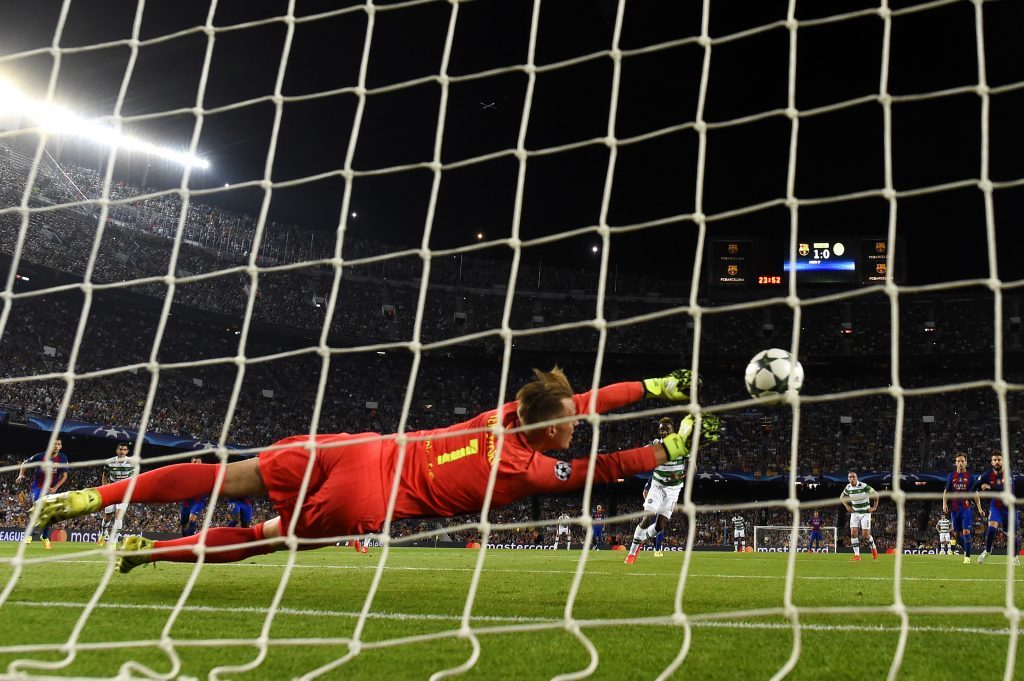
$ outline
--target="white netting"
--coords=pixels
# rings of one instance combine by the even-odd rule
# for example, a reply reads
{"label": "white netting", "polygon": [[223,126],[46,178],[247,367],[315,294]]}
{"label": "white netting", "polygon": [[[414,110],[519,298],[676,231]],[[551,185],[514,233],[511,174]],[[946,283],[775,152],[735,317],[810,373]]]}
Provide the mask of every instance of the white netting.
{"label": "white netting", "polygon": [[[790,541],[793,529],[787,526],[754,526],[752,549],[756,552],[788,552],[790,548]],[[801,526],[796,528],[797,532],[797,539],[795,547],[798,552],[804,552],[815,550],[826,552],[836,552],[838,548],[838,528],[831,526],[824,526],[820,528],[822,535],[817,544],[812,546],[811,526]]]}
{"label": "white netting", "polygon": [[[536,61],[537,39],[543,28],[541,0],[530,5],[526,61],[452,76],[448,70],[465,1],[368,3],[299,16],[293,0],[282,15],[221,25],[214,0],[203,24],[168,33],[143,33],[146,2],[138,2],[129,37],[66,47],[64,27],[76,4],[66,0],[55,16],[50,46],[0,56],[0,68],[38,57],[49,59],[44,100],[56,99],[63,58],[120,47],[128,52],[114,103],[103,113],[112,128],[164,119],[189,118],[188,152],[196,154],[208,118],[269,105],[272,110],[262,175],[223,187],[192,187],[193,168],[185,167],[177,187],[125,197],[114,178],[117,151],[106,154],[97,198],[88,198],[59,168],[47,150],[52,140],[42,128],[0,130],[10,167],[24,167],[24,186],[18,198],[0,208],[0,218],[17,222],[0,318],[0,334],[8,332],[17,304],[64,292],[80,292],[81,307],[66,361],[47,372],[1,379],[2,386],[58,384],[54,435],[62,429],[78,386],[141,371],[149,378],[141,409],[140,432],[152,422],[160,386],[175,372],[221,366],[234,370],[218,438],[206,451],[227,463],[233,425],[251,374],[272,360],[308,360],[318,378],[307,421],[311,435],[322,431],[332,367],[352,355],[399,350],[412,353],[396,435],[401,446],[421,387],[423,354],[478,341],[492,341],[503,359],[497,393],[486,396],[489,409],[517,387],[511,371],[513,342],[579,328],[597,333],[591,388],[601,385],[609,333],[682,315],[692,318],[692,370],[700,373],[702,329],[709,319],[739,315],[766,306],[764,299],[711,307],[702,298],[705,246],[713,225],[782,208],[789,213],[788,259],[796,264],[801,210],[874,198],[888,203],[886,283],[821,298],[801,299],[793,276],[786,294],[771,301],[792,311],[791,352],[799,357],[805,308],[882,293],[888,299],[891,381],[884,387],[792,398],[788,470],[799,470],[801,405],[887,396],[896,402],[892,449],[892,491],[882,495],[896,504],[897,517],[892,600],[886,607],[819,607],[813,614],[896,613],[901,622],[888,676],[899,675],[910,629],[910,614],[942,612],[994,613],[1006,617],[1010,632],[1003,677],[1014,678],[1020,613],[1014,602],[1015,568],[1007,562],[1004,605],[959,609],[906,605],[901,588],[908,491],[902,485],[906,398],[982,388],[993,392],[998,403],[1000,450],[1010,452],[1007,393],[1019,387],[1005,382],[1003,363],[1003,290],[1013,286],[999,279],[994,193],[1024,186],[1024,177],[994,182],[989,170],[991,101],[1024,88],[1024,81],[989,87],[986,66],[986,2],[935,1],[891,9],[888,3],[815,19],[798,19],[796,0],[788,1],[784,17],[731,33],[711,35],[714,13],[736,11],[704,0],[698,33],[624,50],[620,41],[633,3],[615,2],[610,42],[596,51],[544,63]],[[494,466],[480,520],[466,525],[483,535],[460,620],[449,631],[368,643],[362,638],[391,555],[390,526],[398,481],[394,479],[380,555],[351,637],[274,640],[271,632],[296,566],[299,542],[292,534],[280,581],[256,638],[188,643],[194,646],[242,645],[258,650],[248,664],[215,668],[210,677],[259,669],[272,645],[347,645],[348,653],[325,665],[295,673],[311,680],[338,668],[366,650],[446,637],[469,641],[471,653],[458,667],[433,671],[431,678],[454,676],[476,666],[482,633],[564,630],[572,633],[589,656],[589,664],[558,679],[587,678],[599,668],[598,650],[573,612],[588,565],[588,551],[581,552],[561,619],[552,622],[479,625],[472,616],[476,603],[487,595],[481,586],[490,532],[489,509],[497,471]],[[901,387],[901,295],[942,291],[974,284],[991,290],[993,305],[993,378],[924,388]],[[896,285],[897,208],[903,200],[970,189],[980,191],[984,206],[987,277],[916,286]],[[893,105],[968,95],[980,98],[980,167],[955,180],[898,188],[893,176]],[[796,193],[801,122],[866,105],[877,105],[882,112],[883,185],[809,198]],[[894,96],[889,85],[893,22],[897,17],[936,12],[949,5],[973,6],[977,82]],[[611,319],[605,304],[616,276],[610,264],[613,239],[680,223],[695,226],[695,257],[687,302]],[[798,109],[798,46],[800,30],[871,19],[882,25],[878,92]],[[708,134],[779,120],[788,122],[789,138],[784,195],[710,212],[706,208],[706,165],[715,153]],[[524,287],[522,253],[583,236],[596,238],[600,255],[593,312],[561,324],[515,325],[517,290]],[[329,343],[343,281],[362,266],[397,266],[405,259],[419,259],[422,270],[407,339],[341,347]],[[611,215],[620,152],[682,131],[694,131],[697,141],[695,158],[676,161],[696,164],[693,210],[649,216],[641,211],[616,224]],[[693,119],[625,137],[618,134],[623,62],[691,45],[703,52]],[[425,337],[434,262],[453,256],[461,256],[497,246],[510,252],[500,320],[485,329]],[[789,35],[786,105],[724,120],[709,120],[706,110],[715,49],[779,31]],[[350,258],[345,250],[355,182],[417,171],[430,173],[419,246],[405,251]],[[589,149],[607,150],[596,223],[566,227],[550,235],[523,238],[524,199],[530,163]],[[433,249],[442,177],[504,158],[516,165],[509,235],[466,246]],[[611,63],[607,121],[602,134],[538,148],[527,145],[537,77],[599,60]],[[515,145],[449,162],[444,153],[445,140],[455,135],[446,118],[452,86],[514,74],[526,80]],[[169,656],[171,671],[162,674],[135,662],[126,662],[121,673],[175,679],[183,670],[172,632],[203,572],[205,549],[199,545],[199,559],[156,640],[82,644],[82,632],[112,583],[115,554],[105,548],[106,569],[65,643],[0,647],[0,652],[25,656],[11,664],[8,672],[25,676],[68,668],[78,651],[156,645]],[[165,288],[149,354],[105,368],[80,371],[78,361],[95,296],[133,287]],[[272,179],[285,107],[342,93],[356,98],[341,166],[283,181]],[[424,86],[436,87],[439,100],[430,153],[414,162],[367,167],[357,164],[365,109],[369,100]],[[232,275],[243,282],[241,320],[233,353],[183,361],[162,359],[174,298]],[[779,607],[697,615],[687,612],[685,600],[700,514],[753,509],[757,504],[697,505],[689,485],[679,505],[688,524],[687,549],[675,591],[673,616],[646,619],[645,623],[679,626],[684,642],[658,678],[667,678],[687,662],[694,624],[713,626],[717,619],[781,616],[790,620],[791,653],[772,678],[785,678],[801,658],[802,611],[794,599],[797,552],[789,552],[783,601]],[[330,290],[313,292],[313,300],[323,316],[316,341],[268,355],[251,354],[261,283],[313,266],[331,270]],[[399,15],[425,5],[447,6],[448,16],[439,68],[431,75],[368,88],[378,14]],[[296,29],[355,15],[366,17],[356,84],[294,96],[284,87]],[[274,194],[327,179],[339,180],[342,192],[332,251],[289,257],[288,241],[275,265],[261,259]],[[182,263],[183,243],[193,238],[188,211],[209,193],[251,191],[261,195],[244,262],[197,274]],[[74,283],[18,293],[17,269],[32,237],[31,221],[70,207],[96,219],[82,276]],[[139,202],[172,202],[176,212],[169,256],[159,273],[95,281],[107,229]],[[123,114],[139,50],[186,36],[204,43],[198,90],[189,104],[136,116]],[[270,90],[242,100],[208,106],[207,79],[219,40],[267,26],[283,27],[285,35]],[[671,412],[657,408],[637,413],[588,417],[592,460],[601,448],[601,427]],[[0,609],[32,565],[68,557],[30,558],[20,543],[0,598]],[[785,498],[774,503],[793,515],[788,545],[796,546],[802,528],[799,479],[792,475]],[[593,537],[592,478],[584,488],[578,524],[585,528],[588,548]],[[141,437],[132,452],[136,466],[188,458],[190,453],[141,460]],[[33,193],[41,176],[52,184],[45,203]],[[58,652],[64,658],[46,662],[30,658],[36,652]],[[734,401],[713,408],[724,412],[751,405]],[[660,252],[652,267],[674,268]],[[690,461],[691,477],[701,467],[699,451]],[[604,620],[598,625],[637,624],[637,620]],[[701,394],[686,409],[699,414]],[[815,367],[807,367],[807,384],[815,382]],[[307,495],[308,469],[297,503]],[[506,432],[498,430],[498,456]],[[1009,491],[1001,497],[1015,508]]]}

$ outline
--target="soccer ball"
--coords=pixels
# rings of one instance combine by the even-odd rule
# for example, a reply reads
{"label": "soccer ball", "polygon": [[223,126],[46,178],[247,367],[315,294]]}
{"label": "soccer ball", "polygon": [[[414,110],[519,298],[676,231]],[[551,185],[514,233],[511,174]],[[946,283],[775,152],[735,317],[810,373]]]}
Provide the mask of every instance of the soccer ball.
{"label": "soccer ball", "polygon": [[789,390],[799,391],[805,378],[801,364],[787,351],[776,347],[760,352],[751,359],[745,370],[745,382],[747,390],[752,397],[760,399],[777,397]]}

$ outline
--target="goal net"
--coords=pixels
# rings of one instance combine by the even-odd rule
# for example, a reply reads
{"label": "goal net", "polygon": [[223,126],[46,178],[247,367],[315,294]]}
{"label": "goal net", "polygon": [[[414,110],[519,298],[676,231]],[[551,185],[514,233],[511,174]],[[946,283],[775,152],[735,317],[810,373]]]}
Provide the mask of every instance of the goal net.
{"label": "goal net", "polygon": [[[1021,593],[1013,554],[1019,531],[975,528],[975,554],[994,542],[992,558],[964,581],[965,598],[953,606],[933,586],[948,577],[903,552],[933,540],[954,453],[966,452],[971,473],[1005,457],[980,496],[1015,517],[1022,384],[1021,270],[1014,246],[1024,200],[1019,127],[1024,111],[1019,2],[988,0],[841,2],[688,3],[426,0],[313,3],[137,3],[100,21],[89,3],[65,0],[11,12],[0,24],[0,359],[0,414],[11,437],[0,463],[5,527],[15,540],[0,546],[0,663],[11,678],[368,678],[376,676],[517,678],[815,676],[853,631],[878,653],[858,664],[868,677],[934,676],[935,651],[972,634],[982,675],[1017,679]],[[377,532],[300,538],[299,512],[317,485],[313,438],[324,433],[379,433],[398,444],[397,472],[427,433],[507,404],[532,374],[559,363],[580,392],[688,367],[702,379],[685,405],[651,401],[579,420],[559,475],[613,452],[650,444],[659,418],[717,414],[725,426],[722,442],[694,445],[664,556],[621,561],[644,511],[635,479],[596,485],[593,472],[572,496],[534,496],[499,509],[501,455],[521,433],[490,424],[494,446],[443,453],[446,461],[494,454],[481,509],[452,519],[398,519],[399,474],[386,480],[384,522]],[[59,540],[96,533],[99,517],[66,524],[45,540],[24,497],[96,485],[116,442],[130,442],[133,474],[201,457],[221,467],[204,515],[132,503],[122,517],[127,530],[166,536],[196,530],[195,562],[116,574],[117,547]],[[292,503],[284,550],[228,567],[214,559],[251,544],[208,546],[209,530],[225,524],[224,466],[251,459],[282,437],[300,435],[311,454]],[[848,519],[839,498],[852,467],[880,498],[875,535],[894,554],[878,567],[797,558],[813,508],[827,514],[830,550]],[[804,362],[805,387],[773,404],[747,398],[742,371],[748,358],[768,347],[783,347]],[[506,551],[497,547],[553,545],[543,534],[565,511],[584,551]],[[725,554],[732,512],[755,517],[755,556]],[[32,451],[54,452],[61,439],[70,463],[24,460]],[[257,522],[277,512],[256,499]]]}
{"label": "goal net", "polygon": [[794,538],[794,528],[789,526],[754,526],[752,547],[755,552],[789,552],[792,546],[798,552],[811,552],[834,553],[838,552],[837,527],[821,527],[821,535],[812,546],[811,526],[800,526],[795,528],[795,542]]}

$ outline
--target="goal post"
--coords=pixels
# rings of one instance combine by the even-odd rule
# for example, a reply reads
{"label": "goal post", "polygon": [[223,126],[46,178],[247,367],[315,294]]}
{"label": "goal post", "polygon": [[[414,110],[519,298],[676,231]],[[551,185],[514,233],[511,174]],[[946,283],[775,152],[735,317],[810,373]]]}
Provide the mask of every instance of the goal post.
{"label": "goal post", "polygon": [[[792,526],[754,526],[753,545],[754,552],[788,552],[792,530]],[[823,552],[829,552],[834,553],[838,551],[838,530],[836,526],[821,526],[822,538],[821,542],[825,548]],[[810,535],[812,528],[808,526],[798,526],[796,552],[808,552],[810,545]]]}

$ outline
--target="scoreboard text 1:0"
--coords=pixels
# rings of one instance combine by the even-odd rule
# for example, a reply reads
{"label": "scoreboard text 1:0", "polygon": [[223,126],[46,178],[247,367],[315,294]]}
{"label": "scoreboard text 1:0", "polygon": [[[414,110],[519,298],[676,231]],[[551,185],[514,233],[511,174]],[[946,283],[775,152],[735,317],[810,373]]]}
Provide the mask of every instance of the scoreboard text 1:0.
{"label": "scoreboard text 1:0", "polygon": [[[811,240],[798,242],[795,264],[789,261],[788,244],[752,239],[725,239],[711,241],[708,261],[710,286],[717,289],[767,289],[787,286],[789,273],[795,269],[798,285],[851,287],[885,283],[888,268],[889,244],[885,238],[851,238],[821,237],[820,241]],[[894,265],[894,276],[898,284],[901,280],[900,266]]]}

